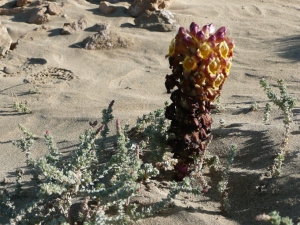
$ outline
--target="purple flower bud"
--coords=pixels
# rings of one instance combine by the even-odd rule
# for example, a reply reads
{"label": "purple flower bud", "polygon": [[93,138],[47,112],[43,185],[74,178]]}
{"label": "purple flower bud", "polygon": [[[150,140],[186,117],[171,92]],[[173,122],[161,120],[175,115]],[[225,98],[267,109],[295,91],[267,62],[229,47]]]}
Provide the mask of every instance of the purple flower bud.
{"label": "purple flower bud", "polygon": [[202,30],[205,34],[209,34],[209,29],[208,25],[204,25],[202,28]]}
{"label": "purple flower bud", "polygon": [[184,27],[180,27],[178,31],[178,34],[177,35],[181,37],[185,36],[187,33],[186,29]]}
{"label": "purple flower bud", "polygon": [[209,35],[213,33],[214,33],[215,29],[214,25],[213,24],[209,24],[204,26],[203,25],[202,31],[206,34],[204,35]]}
{"label": "purple flower bud", "polygon": [[220,27],[215,33],[223,32],[225,36],[227,32],[227,28],[224,26],[222,27]]}
{"label": "purple flower bud", "polygon": [[205,35],[203,31],[204,30],[200,30],[200,31],[196,33],[196,39],[200,42],[206,41],[205,40]]}
{"label": "purple flower bud", "polygon": [[212,23],[208,25],[209,29],[209,34],[213,34],[215,31],[215,27]]}
{"label": "purple flower bud", "polygon": [[195,43],[192,37],[186,34],[187,35],[184,35],[182,39],[182,43],[183,43],[185,47],[196,47]]}
{"label": "purple flower bud", "polygon": [[200,30],[200,27],[196,23],[192,22],[190,26],[190,33],[194,38],[196,35]]}
{"label": "purple flower bud", "polygon": [[219,32],[215,33],[216,38],[216,42],[220,42],[224,41],[225,37],[225,32]]}
{"label": "purple flower bud", "polygon": [[46,135],[50,135],[50,131],[48,130],[46,130]]}
{"label": "purple flower bud", "polygon": [[213,44],[214,45],[216,41],[216,36],[215,35],[211,35],[208,39],[207,41]]}

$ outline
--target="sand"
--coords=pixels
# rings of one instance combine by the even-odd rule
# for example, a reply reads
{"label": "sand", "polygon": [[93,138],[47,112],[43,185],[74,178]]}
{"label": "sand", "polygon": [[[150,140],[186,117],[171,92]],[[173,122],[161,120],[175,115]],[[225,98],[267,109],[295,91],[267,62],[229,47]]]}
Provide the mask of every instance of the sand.
{"label": "sand", "polygon": [[[165,75],[171,73],[166,58],[169,43],[177,32],[152,32],[134,27],[134,20],[125,13],[131,1],[119,1],[117,10],[113,14],[105,15],[98,11],[99,1],[91,2],[77,0],[66,0],[63,13],[68,17],[54,16],[44,26],[26,23],[28,14],[2,15],[0,20],[8,29],[13,41],[18,41],[18,47],[0,59],[0,113],[1,117],[0,154],[0,178],[6,175],[10,183],[14,181],[12,175],[16,169],[25,165],[23,153],[12,145],[12,141],[20,139],[21,134],[17,124],[22,124],[39,138],[33,151],[34,157],[39,157],[47,152],[42,137],[46,130],[50,130],[63,153],[74,150],[79,141],[78,137],[88,126],[88,122],[101,119],[101,109],[108,107],[110,100],[115,100],[114,117],[120,119],[122,123],[134,124],[137,117],[164,106],[164,102],[170,98],[164,87]],[[300,175],[299,128],[299,105],[293,111],[294,115],[288,153],[282,169],[282,175],[276,179],[259,179],[261,174],[266,172],[272,162],[274,153],[279,147],[283,131],[282,114],[275,107],[271,117],[270,126],[262,123],[264,108],[267,98],[259,84],[259,80],[264,77],[271,85],[276,85],[277,78],[285,79],[290,94],[299,100],[300,38],[300,6],[298,0],[254,0],[250,1],[232,0],[175,0],[169,8],[180,25],[188,28],[190,23],[194,21],[200,25],[214,23],[216,27],[226,26],[236,45],[234,58],[230,76],[226,82],[221,94],[221,103],[225,110],[220,113],[213,113],[213,130],[214,138],[209,148],[211,152],[217,154],[224,161],[229,146],[234,142],[239,146],[228,184],[233,190],[229,195],[231,206],[229,213],[223,215],[220,211],[219,195],[215,186],[203,196],[180,195],[175,202],[175,207],[166,210],[153,217],[142,220],[139,224],[229,224],[264,224],[255,220],[256,215],[277,210],[283,216],[288,216],[296,222],[300,220]],[[86,19],[88,28],[92,27],[96,23],[109,23],[109,29],[132,41],[132,46],[108,50],[85,50],[81,44],[83,39],[95,33],[90,28],[70,35],[59,35],[64,23],[77,21],[82,18]],[[147,192],[149,202],[154,202],[167,195],[167,190],[158,185]],[[16,112],[12,107],[15,101],[26,102],[32,113],[24,114]],[[41,90],[41,94],[31,94],[34,86],[27,81],[34,83]],[[255,101],[259,107],[258,111],[251,111],[250,107]],[[221,130],[218,121],[222,118],[227,126]]]}

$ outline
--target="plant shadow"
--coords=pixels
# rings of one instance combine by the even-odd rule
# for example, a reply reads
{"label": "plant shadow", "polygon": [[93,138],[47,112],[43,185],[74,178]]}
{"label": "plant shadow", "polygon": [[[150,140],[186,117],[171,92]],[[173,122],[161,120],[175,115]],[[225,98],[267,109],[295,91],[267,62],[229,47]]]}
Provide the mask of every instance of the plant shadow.
{"label": "plant shadow", "polygon": [[300,61],[300,35],[294,35],[290,36],[278,39],[275,39],[273,43],[276,45],[280,46],[279,49],[280,49],[278,53],[277,51],[278,56],[291,60],[295,62]]}
{"label": "plant shadow", "polygon": [[300,179],[291,177],[288,175],[276,178],[271,178],[257,183],[257,175],[243,172],[239,173],[233,172],[229,180],[229,184],[233,189],[229,196],[231,207],[230,212],[230,216],[240,224],[266,224],[262,222],[255,221],[255,217],[260,214],[265,213],[267,214],[273,211],[279,211],[281,216],[288,216],[296,221],[300,207],[300,201],[298,196],[297,198],[297,193],[300,187]]}
{"label": "plant shadow", "polygon": [[[235,166],[241,168],[241,169],[256,170],[266,169],[272,162],[273,149],[275,144],[268,134],[268,130],[243,130],[242,124],[233,124],[225,128],[215,129],[213,134],[215,136],[209,148],[210,152],[220,157],[224,161],[227,156],[227,151],[226,146],[231,145],[228,143],[237,143],[238,147],[238,153],[234,160]],[[224,139],[226,136],[226,143],[224,143]],[[239,146],[243,146],[242,148]]]}

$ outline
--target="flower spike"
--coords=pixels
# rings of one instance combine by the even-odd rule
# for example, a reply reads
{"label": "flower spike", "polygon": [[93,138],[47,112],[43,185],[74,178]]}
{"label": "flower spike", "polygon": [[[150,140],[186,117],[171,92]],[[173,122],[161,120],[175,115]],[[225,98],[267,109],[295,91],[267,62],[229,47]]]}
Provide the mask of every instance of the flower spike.
{"label": "flower spike", "polygon": [[214,24],[207,24],[200,29],[198,24],[191,22],[189,31],[182,27],[179,29],[177,34],[170,44],[168,57],[172,74],[166,76],[165,85],[169,94],[172,88],[177,88],[171,95],[172,104],[166,108],[166,118],[172,120],[169,132],[174,134],[168,142],[172,149],[173,157],[179,159],[175,167],[176,179],[181,180],[191,172],[190,166],[194,163],[195,156],[203,155],[206,148],[206,144],[211,138],[211,127],[212,121],[210,112],[213,107],[212,103],[220,96],[220,92],[230,72],[232,61],[234,45],[233,40],[227,37],[227,30],[224,26],[215,31]]}

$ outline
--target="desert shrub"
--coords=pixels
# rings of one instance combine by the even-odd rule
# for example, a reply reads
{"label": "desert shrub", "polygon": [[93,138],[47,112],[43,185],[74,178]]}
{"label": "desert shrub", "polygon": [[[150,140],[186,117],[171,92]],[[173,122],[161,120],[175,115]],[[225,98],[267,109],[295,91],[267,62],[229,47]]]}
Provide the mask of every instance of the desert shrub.
{"label": "desert shrub", "polygon": [[[35,136],[20,124],[19,127],[25,136],[13,144],[25,153],[27,169],[23,170],[18,169],[16,173],[16,185],[14,190],[2,189],[0,197],[0,215],[10,219],[11,224],[71,224],[75,222],[83,224],[125,224],[152,215],[171,204],[176,195],[181,192],[192,193],[197,195],[201,194],[202,187],[191,187],[192,177],[187,177],[181,182],[173,181],[170,185],[170,191],[166,198],[147,207],[140,207],[136,204],[131,202],[132,197],[138,194],[141,186],[159,174],[159,170],[155,166],[159,161],[153,159],[151,163],[144,163],[140,156],[140,148],[155,145],[151,142],[167,140],[165,135],[158,137],[158,132],[164,132],[167,128],[167,121],[163,120],[164,109],[158,110],[143,117],[145,119],[138,119],[135,131],[139,126],[139,137],[148,137],[147,142],[143,144],[136,144],[128,138],[130,131],[125,127],[121,128],[120,121],[116,120],[117,133],[116,138],[116,146],[113,150],[113,155],[104,163],[102,157],[106,155],[107,136],[110,132],[108,124],[113,120],[112,109],[113,101],[107,109],[103,110],[102,124],[98,126],[97,122],[90,123],[90,127],[79,137],[80,143],[77,149],[68,156],[63,156],[56,145],[53,137],[48,130],[44,136],[49,153],[38,159],[32,158],[31,153],[34,144]],[[31,175],[30,187],[31,193],[23,187],[22,176],[26,172]],[[78,216],[72,214],[72,208],[79,203],[80,207],[78,211]],[[25,203],[19,204],[18,199],[23,196]],[[165,155],[161,154],[162,163]],[[143,140],[138,143],[146,142]]]}
{"label": "desert shrub", "polygon": [[[257,216],[256,219],[256,220],[260,221],[264,221],[269,222],[273,225],[294,225],[292,220],[288,217],[281,217],[277,211],[274,211],[269,214],[262,214]],[[295,225],[300,225],[300,223],[296,223]]]}
{"label": "desert shrub", "polygon": [[[260,79],[260,83],[267,95],[269,102],[266,103],[264,115],[264,123],[268,125],[271,111],[273,105],[277,106],[282,112],[284,117],[283,118],[284,129],[283,136],[283,140],[281,141],[279,149],[276,154],[274,158],[273,164],[268,168],[269,171],[268,176],[269,174],[273,177],[278,177],[281,173],[282,166],[284,161],[287,150],[290,133],[293,120],[293,114],[292,110],[296,105],[296,99],[291,96],[287,90],[286,84],[282,78],[277,80],[278,87],[280,91],[280,96],[278,96],[270,86],[268,82],[264,79]],[[265,221],[269,222],[274,225],[294,225],[293,221],[288,217],[281,217],[278,211],[274,211],[268,214],[262,214],[257,216],[255,220],[261,221]],[[298,222],[297,225],[300,225]]]}
{"label": "desert shrub", "polygon": [[269,98],[269,102],[266,103],[264,115],[264,122],[267,124],[269,121],[270,114],[272,107],[272,105],[276,105],[282,112],[284,116],[283,121],[284,126],[283,139],[281,143],[280,142],[280,147],[274,159],[273,164],[269,168],[271,176],[278,176],[281,172],[282,165],[284,160],[288,145],[289,138],[291,130],[291,126],[293,121],[293,115],[292,111],[296,104],[296,100],[288,92],[284,80],[280,79],[277,81],[280,92],[280,96],[277,95],[265,79],[260,79],[260,83],[266,93],[268,98]]}

